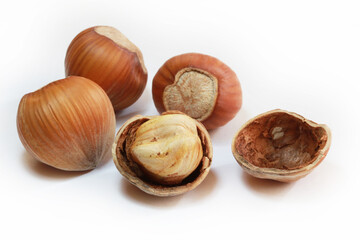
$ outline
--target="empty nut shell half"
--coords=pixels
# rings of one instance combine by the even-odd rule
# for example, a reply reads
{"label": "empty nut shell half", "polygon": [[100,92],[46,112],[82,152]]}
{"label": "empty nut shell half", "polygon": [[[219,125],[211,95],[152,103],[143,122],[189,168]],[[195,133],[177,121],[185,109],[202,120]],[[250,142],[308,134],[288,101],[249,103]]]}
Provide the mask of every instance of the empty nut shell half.
{"label": "empty nut shell half", "polygon": [[209,134],[203,125],[199,122],[178,111],[171,111],[163,113],[161,116],[144,116],[138,115],[131,118],[123,124],[116,136],[112,151],[114,163],[119,171],[129,182],[148,194],[164,197],[182,194],[197,187],[205,178],[209,172],[213,153]]}
{"label": "empty nut shell half", "polygon": [[235,158],[240,165],[246,172],[255,177],[275,180],[283,182],[288,182],[295,181],[307,175],[317,166],[322,162],[329,150],[331,141],[331,133],[329,128],[323,124],[318,124],[303,117],[297,114],[283,110],[273,110],[259,115],[245,123],[235,135],[232,142],[232,151]]}

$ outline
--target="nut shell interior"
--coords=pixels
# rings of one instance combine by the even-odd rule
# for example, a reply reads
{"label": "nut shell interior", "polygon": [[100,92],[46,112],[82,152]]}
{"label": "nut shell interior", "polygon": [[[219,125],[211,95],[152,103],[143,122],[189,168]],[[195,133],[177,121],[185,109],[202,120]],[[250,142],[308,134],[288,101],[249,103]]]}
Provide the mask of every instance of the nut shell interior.
{"label": "nut shell interior", "polygon": [[[150,180],[137,163],[128,156],[127,151],[127,142],[132,141],[139,126],[150,119],[156,116],[142,116],[138,115],[131,118],[127,121],[124,124],[119,130],[116,136],[112,151],[114,163],[121,174],[131,183],[143,191],[149,194],[163,197],[179,195],[191,190],[198,186],[205,178],[209,172],[213,153],[209,134],[205,128],[201,123],[194,120],[196,123],[198,134],[202,144],[203,150],[203,156],[197,168],[187,177],[180,183],[175,185],[164,185]],[[175,111],[169,111],[162,114],[178,114],[181,112]]]}
{"label": "nut shell interior", "polygon": [[255,117],[249,121],[238,131],[233,140],[232,147],[233,155],[241,166],[250,174],[256,177],[276,180],[286,182],[296,180],[306,175],[324,159],[330,147],[331,135],[329,128],[325,125],[321,124],[317,124],[295,113],[288,112],[283,110],[273,110]]}

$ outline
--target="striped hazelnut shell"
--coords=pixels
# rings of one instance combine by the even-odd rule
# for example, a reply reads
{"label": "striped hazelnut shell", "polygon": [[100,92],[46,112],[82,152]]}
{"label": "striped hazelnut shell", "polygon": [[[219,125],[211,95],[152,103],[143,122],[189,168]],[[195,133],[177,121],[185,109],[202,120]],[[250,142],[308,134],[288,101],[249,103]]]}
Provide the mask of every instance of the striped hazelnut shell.
{"label": "striped hazelnut shell", "polygon": [[73,75],[85,77],[99,84],[105,91],[109,97],[115,110],[118,111],[130,106],[140,97],[144,90],[147,80],[147,71],[145,67],[142,52],[119,31],[113,27],[105,26],[95,26],[87,29],[78,34],[72,41],[69,46],[66,54],[65,63],[65,71],[67,76]]}
{"label": "striped hazelnut shell", "polygon": [[28,153],[38,160],[46,164],[59,169],[69,171],[83,171],[95,168],[101,161],[110,157],[111,147],[115,133],[115,116],[113,108],[108,97],[101,87],[92,81],[81,77],[72,76],[61,80],[55,81],[34,92],[24,95],[20,102],[17,115],[17,129],[21,141]]}
{"label": "striped hazelnut shell", "polygon": [[305,176],[321,163],[326,156],[329,150],[331,142],[331,131],[326,125],[313,122],[295,113],[277,109],[259,115],[245,123],[235,135],[232,142],[232,152],[236,160],[246,173],[258,178],[269,179],[284,182],[290,182],[295,181]]}
{"label": "striped hazelnut shell", "polygon": [[158,111],[161,113],[165,111],[176,110],[180,111],[201,122],[208,130],[217,128],[224,125],[235,117],[236,113],[240,110],[242,103],[242,92],[239,80],[234,72],[226,64],[215,58],[207,55],[196,53],[188,53],[173,57],[165,62],[158,71],[153,79],[152,88],[153,101]]}
{"label": "striped hazelnut shell", "polygon": [[[210,137],[204,126],[199,122],[190,118],[189,119],[193,120],[196,125],[199,139],[200,138],[203,150],[202,151],[203,155],[197,168],[187,177],[182,182],[172,185],[162,184],[148,178],[141,168],[127,151],[128,149],[127,145],[135,138],[137,129],[145,122],[159,116],[146,116],[136,115],[125,122],[116,135],[112,150],[113,158],[115,164],[120,173],[132,184],[148,194],[164,197],[179,195],[189,191],[197,187],[205,178],[209,173],[212,160],[213,152]],[[164,113],[161,115],[183,114],[183,113],[176,111],[169,111]]]}

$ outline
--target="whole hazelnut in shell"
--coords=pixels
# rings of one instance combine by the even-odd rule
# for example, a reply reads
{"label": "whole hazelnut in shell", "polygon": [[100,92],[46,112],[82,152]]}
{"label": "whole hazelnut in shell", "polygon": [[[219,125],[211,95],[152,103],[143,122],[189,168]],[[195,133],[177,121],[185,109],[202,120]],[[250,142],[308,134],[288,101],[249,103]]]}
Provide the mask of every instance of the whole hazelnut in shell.
{"label": "whole hazelnut in shell", "polygon": [[208,130],[222,126],[231,120],[241,108],[242,102],[242,93],[240,84],[236,75],[229,67],[219,60],[210,56],[197,53],[188,53],[176,56],[166,61],[156,74],[153,80],[152,87],[153,100],[157,109],[160,113],[165,111],[178,110],[203,123]]}
{"label": "whole hazelnut in shell", "polygon": [[111,145],[113,141],[115,133],[115,116],[113,108],[109,99],[104,90],[95,83],[83,77],[72,76],[67,78],[53,82],[34,92],[25,95],[21,100],[18,108],[17,119],[17,128],[20,139],[26,149],[33,157],[46,164],[59,169],[70,171],[81,171],[93,169],[103,160],[111,156]]}
{"label": "whole hazelnut in shell", "polygon": [[327,154],[329,150],[331,141],[331,133],[329,128],[323,124],[318,124],[303,117],[295,113],[277,109],[259,115],[245,123],[235,135],[232,142],[232,151],[235,158],[240,165],[246,172],[255,177],[275,180],[283,182],[288,182],[295,181],[309,174],[314,168],[320,164]]}
{"label": "whole hazelnut in shell", "polygon": [[69,46],[66,54],[65,63],[65,71],[67,76],[73,75],[85,77],[95,82],[103,88],[109,97],[115,110],[118,111],[130,106],[140,97],[144,90],[147,80],[147,71],[145,67],[143,57],[140,49],[129,40],[121,32],[114,28],[109,26],[95,26],[87,29],[78,34],[72,41]]}
{"label": "whole hazelnut in shell", "polygon": [[138,115],[131,118],[121,127],[116,136],[113,146],[113,159],[117,168],[124,177],[131,183],[147,193],[158,196],[172,196],[181,194],[193,189],[203,181],[209,172],[212,159],[212,145],[207,131],[201,123],[178,111],[164,112],[161,116],[142,116]]}

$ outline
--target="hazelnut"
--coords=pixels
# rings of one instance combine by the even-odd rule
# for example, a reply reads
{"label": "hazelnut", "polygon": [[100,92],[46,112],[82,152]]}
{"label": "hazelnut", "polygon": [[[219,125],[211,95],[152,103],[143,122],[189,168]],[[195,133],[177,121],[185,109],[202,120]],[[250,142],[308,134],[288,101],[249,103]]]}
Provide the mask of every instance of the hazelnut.
{"label": "hazelnut", "polygon": [[202,124],[186,115],[177,111],[163,113],[161,116],[152,116],[146,117],[138,115],[131,118],[122,126],[116,136],[113,146],[113,156],[114,162],[119,171],[128,181],[149,194],[160,196],[172,196],[184,193],[196,187],[202,182],[209,172],[212,158],[212,147],[208,133]]}
{"label": "hazelnut", "polygon": [[94,82],[82,77],[73,76],[53,82],[38,90],[23,96],[19,105],[17,116],[17,127],[19,136],[22,143],[26,149],[33,157],[46,164],[59,169],[70,171],[78,171],[87,170],[95,168],[100,161],[110,156],[110,150],[115,134],[115,115],[110,100],[104,91]]}
{"label": "hazelnut", "polygon": [[319,165],[329,151],[331,139],[331,133],[329,128],[323,124],[317,124],[295,113],[282,110],[273,110],[259,115],[245,123],[235,135],[232,142],[232,151],[235,158],[242,168],[248,173],[256,177],[286,182],[294,181],[309,174],[315,167]]}
{"label": "hazelnut", "polygon": [[208,130],[216,128],[225,124],[233,118],[240,109],[242,104],[242,93],[239,81],[235,73],[229,67],[219,60],[211,56],[195,53],[189,53],[176,56],[168,60],[158,71],[153,79],[152,90],[153,98],[156,108],[160,113],[165,111],[174,110],[178,110],[203,123]]}
{"label": "hazelnut", "polygon": [[87,29],[78,34],[72,41],[68,48],[65,60],[65,70],[67,76],[73,75],[82,76],[94,81],[102,87],[108,95],[116,112],[131,105],[140,97],[144,90],[147,80],[147,71],[145,67],[143,57],[141,51],[117,29],[107,26],[95,26]]}

